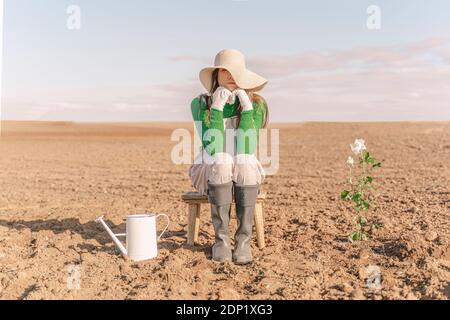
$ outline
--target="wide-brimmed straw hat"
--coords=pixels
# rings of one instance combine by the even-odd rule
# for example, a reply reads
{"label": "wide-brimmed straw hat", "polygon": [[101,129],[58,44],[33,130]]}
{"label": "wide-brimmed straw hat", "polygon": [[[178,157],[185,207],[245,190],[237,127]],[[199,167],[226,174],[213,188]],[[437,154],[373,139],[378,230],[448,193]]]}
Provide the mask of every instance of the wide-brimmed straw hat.
{"label": "wide-brimmed straw hat", "polygon": [[210,92],[212,84],[212,74],[215,69],[222,68],[228,70],[239,88],[255,91],[261,90],[269,82],[265,78],[247,69],[244,56],[240,51],[233,49],[226,49],[219,52],[216,56],[214,62],[214,66],[204,68],[200,71],[199,78],[204,87]]}

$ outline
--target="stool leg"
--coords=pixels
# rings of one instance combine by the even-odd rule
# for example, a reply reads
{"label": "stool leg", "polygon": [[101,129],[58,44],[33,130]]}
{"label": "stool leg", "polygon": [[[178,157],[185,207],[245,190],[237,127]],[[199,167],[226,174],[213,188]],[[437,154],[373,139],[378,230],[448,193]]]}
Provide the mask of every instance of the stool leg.
{"label": "stool leg", "polygon": [[198,242],[198,238],[200,223],[200,222],[201,204],[199,202],[196,206],[196,217],[195,221],[194,236],[194,242]]}
{"label": "stool leg", "polygon": [[200,206],[199,202],[194,204],[189,204],[188,223],[187,243],[190,245],[194,245],[198,240],[198,236],[200,219]]}
{"label": "stool leg", "polygon": [[255,208],[255,212],[254,216],[256,233],[258,246],[261,249],[265,248],[264,229],[264,219],[263,214],[262,203],[261,202],[257,202]]}

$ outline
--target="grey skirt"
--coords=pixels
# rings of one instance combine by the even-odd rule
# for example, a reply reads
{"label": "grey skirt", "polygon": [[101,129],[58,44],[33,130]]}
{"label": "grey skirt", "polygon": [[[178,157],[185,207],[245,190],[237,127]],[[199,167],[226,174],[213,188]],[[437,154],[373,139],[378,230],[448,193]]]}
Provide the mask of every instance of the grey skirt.
{"label": "grey skirt", "polygon": [[203,149],[197,156],[193,163],[188,170],[188,174],[191,180],[193,186],[199,194],[206,195],[208,187],[208,180],[215,184],[227,183],[232,181],[242,185],[249,185],[262,184],[265,178],[266,174],[260,162],[254,155],[242,154],[232,156],[231,154],[223,152],[211,156]]}

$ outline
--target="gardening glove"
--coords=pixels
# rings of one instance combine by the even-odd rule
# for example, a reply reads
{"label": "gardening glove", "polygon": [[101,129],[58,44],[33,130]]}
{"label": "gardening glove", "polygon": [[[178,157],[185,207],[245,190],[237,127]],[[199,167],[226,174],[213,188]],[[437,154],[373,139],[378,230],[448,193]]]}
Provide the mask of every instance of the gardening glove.
{"label": "gardening glove", "polygon": [[212,101],[212,105],[211,107],[222,112],[225,105],[230,99],[234,99],[234,96],[231,91],[225,88],[226,87],[219,86],[213,94]]}
{"label": "gardening glove", "polygon": [[227,103],[230,104],[234,104],[236,99],[236,92],[233,91],[229,97]]}
{"label": "gardening glove", "polygon": [[242,89],[237,89],[232,92],[239,98],[240,103],[242,107],[242,111],[246,111],[253,110],[253,106],[251,101],[246,91]]}

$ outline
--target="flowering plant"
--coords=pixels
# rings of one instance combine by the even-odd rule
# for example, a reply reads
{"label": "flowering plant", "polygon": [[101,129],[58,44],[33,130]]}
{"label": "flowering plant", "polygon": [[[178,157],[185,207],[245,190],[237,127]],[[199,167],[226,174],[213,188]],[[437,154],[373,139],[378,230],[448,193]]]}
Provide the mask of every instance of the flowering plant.
{"label": "flowering plant", "polygon": [[372,186],[373,178],[372,173],[373,169],[381,167],[381,162],[377,162],[367,149],[363,139],[356,139],[350,146],[353,153],[357,156],[358,160],[357,166],[355,166],[355,161],[352,156],[349,156],[347,160],[347,164],[349,168],[349,175],[347,181],[347,188],[342,191],[340,195],[341,199],[352,201],[355,209],[358,213],[358,217],[356,221],[357,228],[350,236],[350,240],[353,241],[367,240],[371,235],[374,229],[378,229],[380,224],[374,223],[369,223],[365,217],[360,214],[361,211],[367,211],[370,207],[370,201],[369,197],[371,189],[376,189]]}

